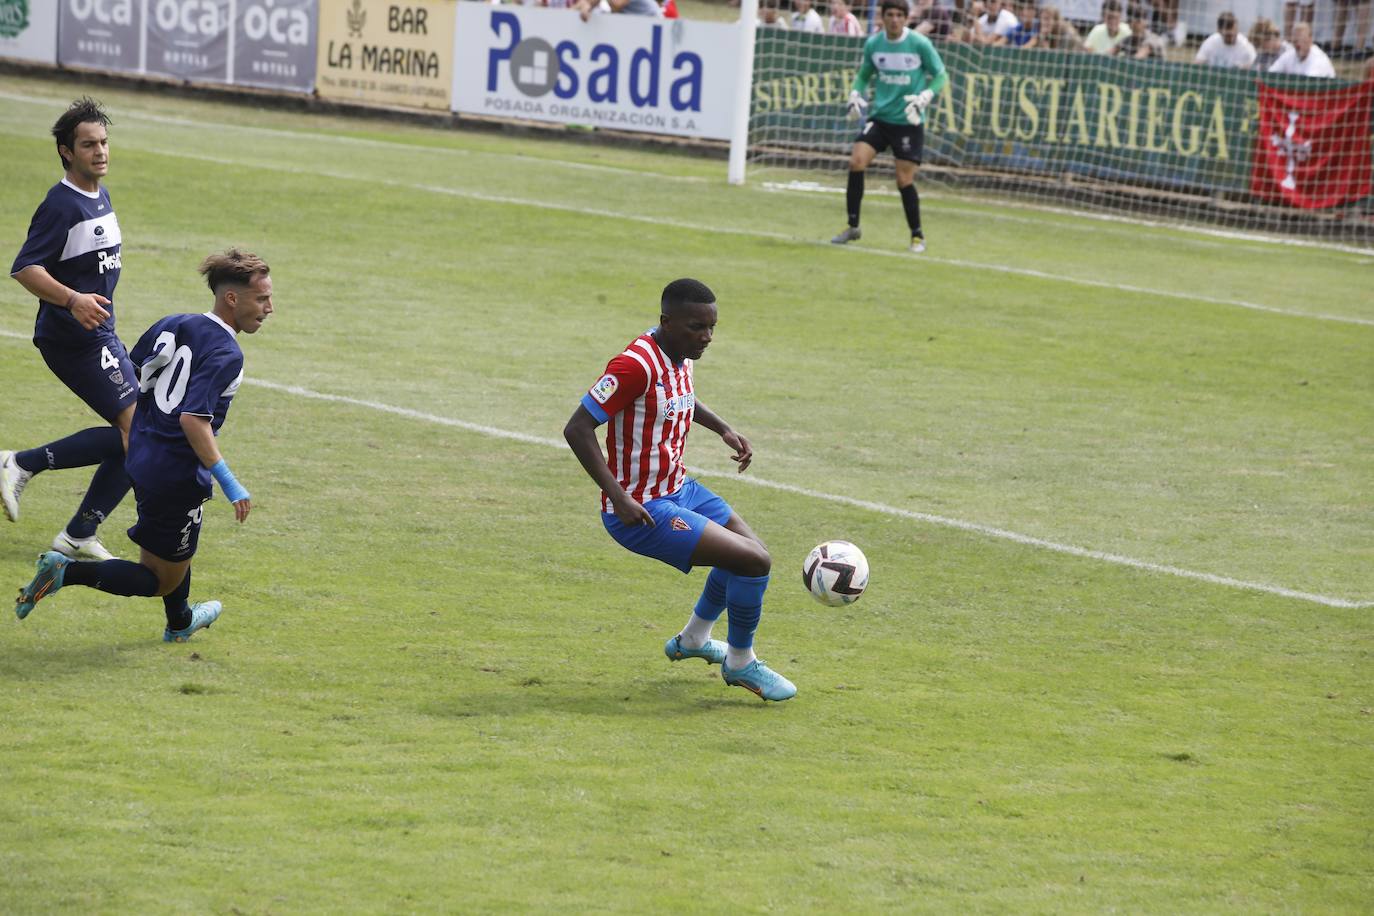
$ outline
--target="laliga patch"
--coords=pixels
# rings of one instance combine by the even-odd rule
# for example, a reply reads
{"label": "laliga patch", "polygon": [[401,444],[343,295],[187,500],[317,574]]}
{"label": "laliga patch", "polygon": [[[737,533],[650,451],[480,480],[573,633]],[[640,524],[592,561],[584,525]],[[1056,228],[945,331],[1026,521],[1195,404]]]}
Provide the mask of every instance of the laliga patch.
{"label": "laliga patch", "polygon": [[691,531],[691,526],[679,516],[674,516],[670,523],[673,530],[678,531]]}
{"label": "laliga patch", "polygon": [[607,374],[594,384],[590,390],[590,394],[597,403],[604,405],[616,391],[619,385],[618,380],[615,376]]}

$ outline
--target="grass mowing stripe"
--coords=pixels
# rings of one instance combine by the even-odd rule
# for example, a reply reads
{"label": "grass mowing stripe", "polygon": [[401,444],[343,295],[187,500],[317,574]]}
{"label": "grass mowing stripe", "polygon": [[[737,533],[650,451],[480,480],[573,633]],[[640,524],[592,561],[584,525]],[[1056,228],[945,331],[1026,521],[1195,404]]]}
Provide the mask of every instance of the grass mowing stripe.
{"label": "grass mowing stripe", "polygon": [[[528,207],[720,235],[730,235],[786,242],[830,250],[835,247],[830,242],[801,238],[785,233],[714,226],[631,213],[501,195],[321,169],[305,169],[176,151],[146,150],[155,154],[216,164],[370,184],[446,195],[493,204]],[[1251,302],[1121,284],[993,263],[947,258],[925,254],[914,256],[907,252],[858,248],[851,251],[864,256],[890,257],[988,271],[1086,287],[1252,310],[1288,317],[1374,327],[1374,319],[1295,311]]]}
{"label": "grass mowing stripe", "polygon": [[[709,233],[759,238],[830,249],[830,243],[783,233],[707,225],[644,215],[473,191],[315,169],[303,169],[181,152],[151,149],[152,153],[218,164],[368,183],[446,195],[504,205],[523,206]],[[1247,301],[1116,283],[994,263],[939,257],[928,252],[920,256],[921,261],[1122,292],[1239,308],[1284,316],[1374,327],[1374,319],[1299,311]],[[192,127],[207,126],[193,120],[140,113],[132,116],[155,122]],[[356,144],[417,151],[431,149],[362,138],[343,138]],[[858,248],[853,250],[861,255],[913,259],[908,252]],[[270,135],[288,137],[301,136],[335,136],[269,128],[251,128]],[[664,177],[659,173],[624,169],[625,173],[658,179]],[[0,98],[31,102],[35,99],[0,92]],[[539,158],[531,162],[561,164],[560,160]],[[454,150],[464,155],[480,155],[469,151]],[[596,169],[617,169],[592,165]]]}
{"label": "grass mowing stripe", "polygon": [[[1187,237],[1192,235],[1278,246],[1307,248],[1315,251],[1374,257],[1374,250],[1305,239],[1274,237],[1262,234],[1189,225],[1110,214],[1074,210],[1026,201],[997,200],[998,207],[1119,224],[1167,232],[1184,242],[1197,245],[1211,245],[1205,239]],[[423,147],[427,150],[462,156],[492,156],[505,160],[522,158],[567,169],[640,176],[678,183],[705,183],[711,180],[701,176],[681,175],[666,171],[645,170],[507,153],[491,153],[447,147]],[[423,148],[397,142],[308,131],[250,126],[239,128],[267,136],[288,137],[312,137],[376,148],[412,151]],[[945,191],[934,190],[926,192],[930,197],[954,204],[935,208],[956,212],[976,212],[981,216],[1038,225],[1063,226],[1057,221],[985,213],[977,206],[981,201]],[[843,188],[827,186],[819,183],[793,180],[785,183],[763,181],[757,186],[770,191],[793,191],[805,193],[844,193]],[[136,110],[133,117],[156,123],[206,129],[212,125],[190,119],[172,117]],[[0,92],[0,99],[45,106],[66,104],[66,100]],[[873,188],[868,194],[884,193]]]}
{"label": "grass mowing stripe", "polygon": [[[989,525],[917,511],[783,483],[689,465],[688,470],[699,476],[729,477],[742,483],[937,526],[945,527],[1076,557],[1233,588],[1255,591],[1336,608],[1359,609],[1374,607],[1374,601],[1346,599],[1192,570],[1038,538]],[[465,430],[486,436],[564,450],[566,444],[559,440],[369,400],[317,391],[303,387],[248,377],[243,383],[304,398],[369,409],[427,423]],[[0,338],[28,341],[30,336],[0,329]]]}
{"label": "grass mowing stripe", "polygon": [[[289,139],[326,139],[332,143],[387,150],[434,153],[466,157],[489,157],[505,162],[520,160],[577,171],[589,171],[642,177],[688,183],[703,183],[710,180],[700,176],[688,176],[593,163],[577,162],[549,157],[536,157],[521,153],[496,153],[451,147],[422,146],[378,139],[312,131],[303,131],[247,125],[236,126],[236,131]],[[126,109],[128,117],[157,124],[198,129],[213,129],[215,125],[190,119],[161,115],[149,112]],[[62,107],[68,104],[67,100],[16,95],[0,91],[0,99],[37,105]]]}

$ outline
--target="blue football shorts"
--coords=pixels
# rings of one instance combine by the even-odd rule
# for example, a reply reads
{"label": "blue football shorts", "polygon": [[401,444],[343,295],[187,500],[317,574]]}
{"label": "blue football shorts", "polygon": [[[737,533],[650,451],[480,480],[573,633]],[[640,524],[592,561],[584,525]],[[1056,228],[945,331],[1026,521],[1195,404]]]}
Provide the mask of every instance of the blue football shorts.
{"label": "blue football shorts", "polygon": [[728,503],[695,480],[688,479],[676,493],[648,501],[644,505],[654,519],[654,526],[643,525],[625,526],[614,513],[602,513],[602,521],[609,534],[622,546],[633,552],[659,560],[688,574],[692,569],[691,556],[702,536],[709,520],[725,527],[733,513]]}
{"label": "blue football shorts", "polygon": [[158,557],[169,562],[181,562],[191,559],[196,551],[202,523],[203,503],[209,499],[199,492],[185,490],[165,492],[152,491],[135,487],[137,522],[126,531],[131,541]]}
{"label": "blue football shorts", "polygon": [[45,362],[56,377],[103,419],[112,423],[124,409],[136,403],[138,394],[137,376],[124,346],[116,336],[94,338],[85,346],[69,347],[42,340],[34,341]]}

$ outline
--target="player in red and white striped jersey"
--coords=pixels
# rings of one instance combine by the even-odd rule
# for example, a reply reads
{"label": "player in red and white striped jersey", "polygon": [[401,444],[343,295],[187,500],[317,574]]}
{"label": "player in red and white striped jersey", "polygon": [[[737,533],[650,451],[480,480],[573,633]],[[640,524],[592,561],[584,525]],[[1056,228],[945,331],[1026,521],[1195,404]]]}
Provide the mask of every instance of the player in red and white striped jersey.
{"label": "player in red and white striped jersey", "polygon": [[[695,657],[720,666],[726,683],[745,687],[765,699],[782,701],[795,695],[796,687],[758,660],[752,649],[772,560],[764,544],[726,502],[697,481],[686,477],[683,456],[687,435],[694,422],[720,435],[743,473],[753,459],[750,442],[694,397],[693,364],[710,344],[717,319],[715,295],[699,280],[679,279],[664,288],[659,325],[639,337],[608,364],[600,379],[587,392],[565,427],[564,436],[586,471],[601,488],[602,521],[611,536],[627,549],[660,560],[687,573],[696,565],[713,567],[687,626],[664,646],[670,660]],[[728,609],[728,642],[710,639],[714,622]],[[606,452],[602,452],[595,430],[607,423]]]}
{"label": "player in red and white striped jersey", "polygon": [[[637,338],[622,354],[611,361],[602,377],[584,398],[589,412],[599,420],[613,418],[606,430],[606,453],[608,466],[622,488],[638,503],[678,492],[686,478],[682,457],[695,406],[690,358],[675,366],[649,331]],[[602,511],[614,512],[610,499],[603,492]]]}

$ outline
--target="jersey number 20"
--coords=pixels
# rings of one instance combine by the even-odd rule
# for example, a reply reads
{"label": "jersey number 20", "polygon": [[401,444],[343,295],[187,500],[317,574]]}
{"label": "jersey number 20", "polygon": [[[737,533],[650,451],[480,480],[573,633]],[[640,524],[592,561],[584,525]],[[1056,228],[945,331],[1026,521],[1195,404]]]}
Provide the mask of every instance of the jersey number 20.
{"label": "jersey number 20", "polygon": [[189,378],[189,372],[193,354],[187,345],[176,346],[175,336],[169,331],[163,331],[154,343],[153,354],[139,369],[139,385],[141,393],[154,390],[156,404],[163,413],[171,414],[183,399]]}

